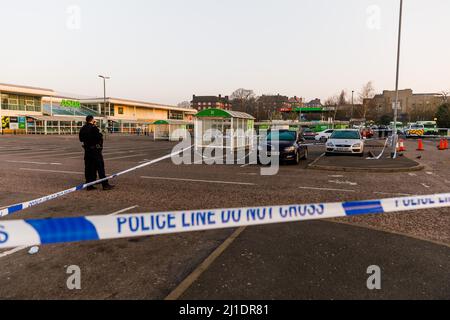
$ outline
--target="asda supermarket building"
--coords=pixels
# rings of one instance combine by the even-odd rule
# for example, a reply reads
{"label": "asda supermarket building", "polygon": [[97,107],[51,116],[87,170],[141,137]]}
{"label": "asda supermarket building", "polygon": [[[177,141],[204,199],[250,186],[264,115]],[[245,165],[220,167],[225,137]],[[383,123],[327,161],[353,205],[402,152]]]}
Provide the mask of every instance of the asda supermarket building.
{"label": "asda supermarket building", "polygon": [[120,133],[153,132],[154,128],[153,123],[162,120],[177,120],[192,121],[197,110],[147,102],[108,97],[105,102],[105,98],[92,98],[58,93],[51,89],[7,84],[0,84],[0,115],[2,123],[0,128],[1,134],[42,134],[46,135],[55,134],[77,134],[84,123],[86,116],[93,115],[98,121],[103,129],[113,133]]}

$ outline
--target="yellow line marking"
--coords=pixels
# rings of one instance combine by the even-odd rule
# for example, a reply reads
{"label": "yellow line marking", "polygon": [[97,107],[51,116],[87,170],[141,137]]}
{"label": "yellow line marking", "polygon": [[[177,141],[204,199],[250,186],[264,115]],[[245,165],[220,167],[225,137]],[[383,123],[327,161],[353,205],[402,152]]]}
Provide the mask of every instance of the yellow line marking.
{"label": "yellow line marking", "polygon": [[246,228],[247,227],[242,227],[237,230],[226,240],[201,264],[174,290],[164,299],[167,301],[173,301],[177,300],[191,287],[194,282],[198,280],[201,275],[208,269],[217,258],[221,256],[226,249],[233,243]]}

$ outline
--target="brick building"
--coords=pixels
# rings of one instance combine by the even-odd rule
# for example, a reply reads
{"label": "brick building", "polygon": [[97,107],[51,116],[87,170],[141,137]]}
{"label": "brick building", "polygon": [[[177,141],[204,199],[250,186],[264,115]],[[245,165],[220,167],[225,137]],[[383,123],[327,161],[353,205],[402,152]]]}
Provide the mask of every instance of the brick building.
{"label": "brick building", "polygon": [[228,96],[222,97],[222,95],[216,96],[199,96],[193,95],[193,99],[191,102],[191,107],[199,111],[209,109],[215,109],[232,110],[232,105],[230,101]]}

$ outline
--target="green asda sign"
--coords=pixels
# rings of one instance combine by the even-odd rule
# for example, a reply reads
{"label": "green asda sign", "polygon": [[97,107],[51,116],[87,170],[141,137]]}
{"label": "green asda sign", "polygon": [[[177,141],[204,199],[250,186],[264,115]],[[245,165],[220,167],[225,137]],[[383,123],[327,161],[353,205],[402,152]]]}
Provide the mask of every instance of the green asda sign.
{"label": "green asda sign", "polygon": [[25,130],[26,128],[26,117],[20,117],[18,118],[19,128],[21,130]]}
{"label": "green asda sign", "polygon": [[77,108],[81,108],[81,103],[79,101],[69,100],[62,100],[60,104],[61,106],[66,107]]}
{"label": "green asda sign", "polygon": [[304,113],[313,112],[322,112],[324,111],[323,108],[319,107],[306,107],[304,108],[296,108],[295,107],[294,112],[300,112]]}

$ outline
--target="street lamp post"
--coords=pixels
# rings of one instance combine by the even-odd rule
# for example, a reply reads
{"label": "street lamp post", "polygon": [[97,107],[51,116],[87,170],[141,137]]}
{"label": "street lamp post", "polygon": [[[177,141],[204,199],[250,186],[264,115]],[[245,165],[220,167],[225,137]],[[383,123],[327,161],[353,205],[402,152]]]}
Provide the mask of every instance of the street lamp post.
{"label": "street lamp post", "polygon": [[351,117],[353,120],[354,116],[354,91],[352,91],[352,110]]}
{"label": "street lamp post", "polygon": [[396,95],[394,113],[394,120],[393,137],[392,146],[393,150],[392,155],[393,159],[397,158],[397,143],[398,139],[397,124],[398,117],[399,97],[399,80],[400,66],[401,44],[402,19],[403,7],[403,0],[400,0],[400,6],[399,23],[398,42],[397,59],[396,82]]}
{"label": "street lamp post", "polygon": [[[103,79],[104,95],[104,104],[103,106],[106,110],[106,80],[109,80],[110,78],[111,77],[100,75],[98,77]],[[110,109],[108,106],[108,116],[110,116]],[[108,121],[106,124],[106,132],[108,129]],[[105,109],[105,116],[107,115]]]}

